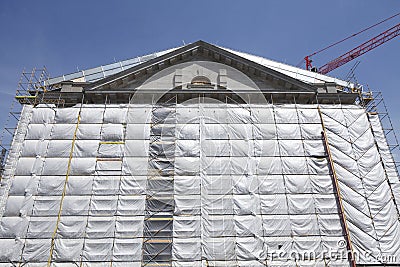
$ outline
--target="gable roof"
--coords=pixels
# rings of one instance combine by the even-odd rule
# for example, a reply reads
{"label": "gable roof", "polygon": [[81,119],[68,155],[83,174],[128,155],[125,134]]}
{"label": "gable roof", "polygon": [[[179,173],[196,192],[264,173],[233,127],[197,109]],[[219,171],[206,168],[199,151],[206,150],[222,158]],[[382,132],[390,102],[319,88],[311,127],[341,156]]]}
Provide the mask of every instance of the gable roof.
{"label": "gable roof", "polygon": [[232,53],[226,50],[203,41],[197,41],[197,42],[181,47],[170,52],[149,60],[146,62],[132,67],[128,69],[109,76],[89,84],[86,88],[86,90],[93,90],[101,88],[113,87],[115,83],[121,84],[121,81],[130,81],[142,75],[153,74],[158,71],[165,68],[182,62],[186,62],[192,59],[199,60],[209,60],[229,65],[249,75],[259,76],[280,84],[287,89],[316,92],[317,88],[312,85],[286,75],[274,70]]}
{"label": "gable roof", "polygon": [[258,56],[253,55],[219,46],[215,46],[203,41],[197,41],[197,42],[183,46],[170,49],[118,62],[69,74],[56,77],[45,81],[45,85],[53,85],[65,81],[71,81],[88,82],[92,83],[112,77],[121,76],[116,74],[126,73],[126,71],[154,60],[170,54],[181,53],[200,46],[209,48],[214,50],[221,54],[230,53],[230,56],[235,55],[243,59],[267,68],[281,74],[285,75],[281,77],[289,77],[293,79],[310,85],[323,83],[327,82],[336,84],[343,87],[353,87],[353,85],[348,82],[335,78],[306,70]]}

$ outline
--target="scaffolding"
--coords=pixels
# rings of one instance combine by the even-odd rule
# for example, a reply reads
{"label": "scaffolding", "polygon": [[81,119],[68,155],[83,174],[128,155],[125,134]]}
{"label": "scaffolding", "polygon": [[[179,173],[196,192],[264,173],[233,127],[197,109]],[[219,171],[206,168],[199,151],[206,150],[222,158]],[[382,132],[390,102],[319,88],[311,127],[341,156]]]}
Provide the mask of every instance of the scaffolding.
{"label": "scaffolding", "polygon": [[[278,104],[248,104],[235,102],[227,97],[222,101],[200,97],[198,102],[179,102],[175,96],[162,102],[114,104],[109,103],[91,104],[77,103],[74,107],[61,108],[54,105],[29,105],[21,120],[20,136],[15,137],[20,145],[9,161],[19,165],[10,176],[16,182],[8,187],[5,200],[0,204],[5,210],[0,230],[0,249],[12,247],[13,255],[4,253],[3,259],[16,263],[32,262],[58,266],[67,261],[81,266],[101,261],[106,265],[161,266],[191,265],[198,266],[274,266],[273,253],[294,248],[299,253],[321,247],[340,249],[336,244],[345,238],[348,245],[353,245],[355,253],[364,251],[360,243],[368,229],[358,222],[358,218],[365,218],[384,241],[368,235],[368,248],[386,251],[380,248],[388,239],[397,242],[397,236],[387,229],[372,225],[393,218],[393,201],[380,202],[380,188],[368,177],[379,177],[384,187],[400,188],[396,175],[386,187],[384,170],[391,171],[386,159],[370,161],[369,152],[379,156],[384,150],[377,117],[358,105]],[[361,200],[364,205],[377,203],[383,207],[381,211],[362,210],[362,215],[353,210]],[[278,259],[280,266],[300,265],[305,262],[288,257]],[[334,265],[334,260],[321,255],[316,260],[320,266]],[[340,192],[335,192],[331,177],[334,168]],[[360,180],[369,191],[369,195],[362,195],[359,188]],[[342,198],[343,208],[337,206],[337,198]],[[21,246],[15,242],[15,236],[21,237]],[[376,147],[372,133],[377,141]]]}
{"label": "scaffolding", "polygon": [[358,97],[354,103],[361,106],[371,115],[377,115],[379,119],[388,148],[390,152],[390,164],[394,165],[396,169],[397,175],[400,173],[400,149],[399,142],[397,137],[396,132],[391,119],[381,91],[373,91],[367,86],[366,91],[363,86],[359,84],[357,78],[355,74],[355,70],[361,61],[357,61],[350,70],[345,79],[350,85],[351,81],[355,85],[351,92],[358,93]]}
{"label": "scaffolding", "polygon": [[25,104],[34,105],[38,104],[38,96],[39,94],[47,91],[47,87],[44,82],[50,78],[46,67],[42,68],[33,68],[32,71],[23,71],[18,82],[15,97],[12,102],[9,110],[10,110],[3,128],[0,138],[0,146],[1,150],[0,157],[0,182],[4,169],[5,161],[8,155],[11,145],[12,140],[16,130],[16,126],[20,118],[21,112],[21,105]]}
{"label": "scaffolding", "polygon": [[[273,254],[285,250],[300,253],[323,247],[335,250],[347,249],[354,253],[361,253],[368,249],[396,254],[400,249],[400,237],[392,229],[400,229],[399,219],[400,182],[392,167],[395,162],[390,153],[399,147],[395,133],[381,94],[360,91],[357,105],[342,104],[338,94],[338,102],[309,104],[290,103],[266,103],[258,104],[240,103],[226,95],[218,95],[218,100],[197,95],[199,103],[182,101],[173,92],[161,101],[146,103],[111,104],[105,96],[105,103],[85,104],[84,100],[71,107],[64,107],[60,101],[47,105],[44,95],[49,89],[42,82],[48,78],[46,70],[36,70],[22,75],[15,100],[23,105],[23,111],[9,113],[19,122],[9,131],[13,140],[9,150],[2,146],[1,157],[7,157],[6,178],[2,183],[3,194],[0,204],[0,261],[22,265],[28,262],[59,266],[67,262],[82,266],[95,262],[109,265],[158,266],[287,266],[302,265],[307,260],[292,258],[288,254],[274,262]],[[318,266],[334,266],[336,260],[321,254],[315,260]],[[339,246],[344,239],[346,247]],[[366,263],[367,258],[356,262]]]}
{"label": "scaffolding", "polygon": [[363,106],[369,114],[376,115],[378,116],[385,136],[388,147],[393,157],[392,162],[396,167],[398,173],[400,169],[400,148],[398,139],[391,119],[386,105],[383,96],[382,92],[378,91],[374,92],[374,91],[369,90],[362,95],[363,101]]}

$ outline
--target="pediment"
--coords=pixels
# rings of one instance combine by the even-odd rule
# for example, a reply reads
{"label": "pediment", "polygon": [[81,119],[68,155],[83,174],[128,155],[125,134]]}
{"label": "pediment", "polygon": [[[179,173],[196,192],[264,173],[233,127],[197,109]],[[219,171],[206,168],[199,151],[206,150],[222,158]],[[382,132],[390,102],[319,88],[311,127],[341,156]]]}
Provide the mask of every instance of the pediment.
{"label": "pediment", "polygon": [[[195,64],[198,62],[207,62],[224,65],[228,69],[234,69],[250,78],[257,86],[260,91],[275,91],[292,93],[297,92],[316,92],[317,88],[309,84],[303,82],[239,56],[221,48],[202,41],[198,41],[190,44],[158,57],[105,78],[89,84],[85,87],[85,91],[108,91],[119,90],[127,91],[139,88],[152,77],[162,72],[174,71],[174,66],[187,65],[191,63]],[[226,88],[229,89],[229,83]]]}

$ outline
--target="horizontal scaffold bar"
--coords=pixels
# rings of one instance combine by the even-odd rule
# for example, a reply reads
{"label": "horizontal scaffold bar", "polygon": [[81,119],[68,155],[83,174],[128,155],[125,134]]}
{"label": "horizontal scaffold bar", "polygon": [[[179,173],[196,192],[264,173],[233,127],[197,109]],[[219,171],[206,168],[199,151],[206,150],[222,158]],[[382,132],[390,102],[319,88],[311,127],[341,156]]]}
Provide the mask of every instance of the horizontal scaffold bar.
{"label": "horizontal scaffold bar", "polygon": [[123,161],[123,159],[121,158],[96,158],[96,161]]}
{"label": "horizontal scaffold bar", "polygon": [[149,239],[151,240],[147,240],[144,242],[151,243],[172,243],[172,239]]}
{"label": "horizontal scaffold bar", "polygon": [[148,218],[145,218],[146,221],[165,221],[169,220],[167,221],[171,221],[174,219],[171,217],[160,217],[162,218],[158,217],[152,217]]}

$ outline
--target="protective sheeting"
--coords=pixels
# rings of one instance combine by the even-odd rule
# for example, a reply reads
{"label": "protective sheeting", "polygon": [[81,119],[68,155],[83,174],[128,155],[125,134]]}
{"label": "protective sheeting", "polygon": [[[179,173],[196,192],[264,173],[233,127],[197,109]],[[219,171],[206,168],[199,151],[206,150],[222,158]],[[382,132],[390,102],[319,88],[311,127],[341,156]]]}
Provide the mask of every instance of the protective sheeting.
{"label": "protective sheeting", "polygon": [[[356,106],[321,105],[322,121],[316,105],[246,105],[198,103],[167,105],[82,105],[64,109],[47,106],[25,107],[13,145],[15,153],[10,154],[7,163],[11,167],[2,181],[2,214],[0,222],[0,266],[6,266],[10,262],[26,261],[28,266],[44,266],[50,257],[54,266],[105,266],[141,266],[143,262],[171,262],[172,266],[298,266],[349,266],[349,261],[322,252],[340,252],[346,239],[338,199],[342,201],[353,250],[358,254],[357,263],[380,262],[380,256],[393,256],[396,264],[400,258],[400,230],[398,210],[400,183],[379,119]],[[328,159],[333,161],[340,191],[338,197]],[[325,149],[322,120],[325,127],[330,153]],[[305,257],[311,253],[312,261]]]}
{"label": "protective sheeting", "polygon": [[[23,144],[25,136],[29,133],[29,129],[30,121],[32,118],[33,107],[28,105],[22,107],[22,109],[19,122],[18,121],[14,136],[9,151],[7,159],[5,160],[4,169],[1,179],[0,190],[0,218],[2,218],[4,214],[7,209],[8,198],[13,182],[15,176],[19,167],[24,170],[21,172],[29,172],[29,170],[34,170],[29,175],[35,176],[36,170],[40,164],[39,160],[29,161],[28,167],[26,167],[18,162],[21,153],[23,149]],[[21,190],[26,191],[30,192],[28,188]]]}
{"label": "protective sheeting", "polygon": [[355,252],[360,255],[359,263],[382,263],[383,258],[398,257],[400,250],[400,234],[396,231],[390,231],[394,229],[400,229],[398,208],[396,204],[398,197],[392,187],[400,183],[394,168],[390,169],[390,165],[393,161],[391,154],[387,153],[388,147],[377,115],[367,115],[363,109],[352,106],[340,106],[336,108],[322,108],[322,118],[326,126],[327,137],[332,153],[332,157],[339,182],[344,209],[350,232],[350,238]]}
{"label": "protective sheeting", "polygon": [[397,209],[400,210],[400,183],[398,174],[395,162],[391,153],[385,137],[384,131],[383,131],[381,123],[377,114],[368,114],[369,120],[371,124],[376,144],[378,147],[379,152],[381,156],[381,160],[384,165],[386,174],[389,181],[390,186],[393,192],[393,196],[397,205]]}

